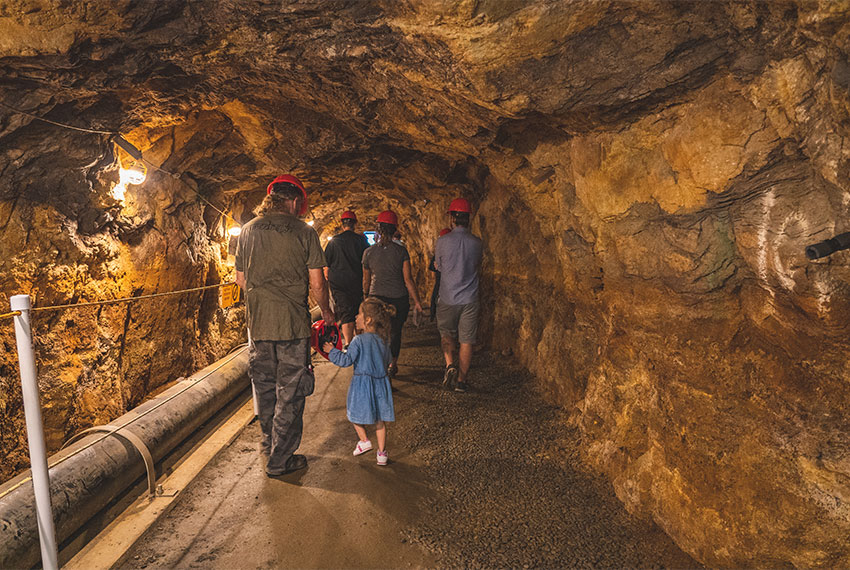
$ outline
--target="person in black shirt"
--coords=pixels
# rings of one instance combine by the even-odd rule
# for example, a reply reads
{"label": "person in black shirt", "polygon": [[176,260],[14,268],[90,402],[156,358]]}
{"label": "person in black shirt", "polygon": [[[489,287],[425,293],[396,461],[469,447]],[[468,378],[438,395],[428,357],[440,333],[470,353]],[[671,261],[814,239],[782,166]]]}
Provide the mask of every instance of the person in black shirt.
{"label": "person in black shirt", "polygon": [[345,211],[341,216],[343,231],[332,238],[328,243],[325,250],[327,265],[325,272],[328,280],[336,314],[346,346],[352,342],[355,332],[355,319],[363,298],[361,260],[364,252],[369,246],[365,236],[354,231],[357,221],[355,213],[351,211]]}

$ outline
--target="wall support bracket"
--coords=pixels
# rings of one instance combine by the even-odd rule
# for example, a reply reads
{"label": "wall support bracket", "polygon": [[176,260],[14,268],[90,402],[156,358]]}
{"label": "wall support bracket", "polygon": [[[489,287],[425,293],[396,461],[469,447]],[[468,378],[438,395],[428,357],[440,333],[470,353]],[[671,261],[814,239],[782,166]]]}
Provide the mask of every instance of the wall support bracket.
{"label": "wall support bracket", "polygon": [[118,426],[111,424],[104,424],[106,425],[92,427],[78,433],[64,443],[62,449],[88,434],[93,433],[103,432],[118,436],[126,440],[138,450],[143,459],[146,469],[150,497],[156,496],[156,482],[157,478],[156,467],[151,453],[144,441],[135,434],[127,430],[121,431],[125,426]]}

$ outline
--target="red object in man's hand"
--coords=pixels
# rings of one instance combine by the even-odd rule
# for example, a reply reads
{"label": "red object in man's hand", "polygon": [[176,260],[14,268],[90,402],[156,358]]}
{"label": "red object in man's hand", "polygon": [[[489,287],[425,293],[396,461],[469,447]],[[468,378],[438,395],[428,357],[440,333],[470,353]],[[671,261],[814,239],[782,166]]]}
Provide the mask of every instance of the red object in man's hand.
{"label": "red object in man's hand", "polygon": [[326,342],[331,344],[333,348],[342,349],[343,343],[339,328],[333,321],[329,324],[322,319],[313,323],[311,334],[311,344],[314,349],[325,358],[329,359],[328,353],[324,350]]}

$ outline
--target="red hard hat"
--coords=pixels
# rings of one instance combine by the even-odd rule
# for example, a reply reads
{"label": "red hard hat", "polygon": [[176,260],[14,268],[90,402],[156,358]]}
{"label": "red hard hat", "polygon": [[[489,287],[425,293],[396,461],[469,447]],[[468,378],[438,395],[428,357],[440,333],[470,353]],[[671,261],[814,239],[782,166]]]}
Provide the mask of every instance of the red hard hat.
{"label": "red hard hat", "polygon": [[455,198],[451,203],[448,212],[454,212],[471,213],[471,208],[469,203],[466,199],[462,198]]}
{"label": "red hard hat", "polygon": [[387,210],[382,212],[378,215],[377,222],[391,224],[397,226],[398,224],[398,217],[392,210]]}
{"label": "red hard hat", "polygon": [[356,223],[357,219],[357,218],[354,212],[349,210],[342,213],[340,220],[350,219],[354,220]]}
{"label": "red hard hat", "polygon": [[274,184],[283,182],[295,185],[300,189],[303,197],[301,208],[298,215],[303,216],[308,212],[308,200],[307,193],[304,186],[298,178],[292,175],[287,174],[285,175],[281,175],[275,178],[267,187],[267,195],[270,195]]}
{"label": "red hard hat", "polygon": [[439,233],[439,237],[442,237],[447,234],[451,232],[451,229],[447,228],[442,228]]}
{"label": "red hard hat", "polygon": [[311,331],[311,344],[314,349],[325,358],[328,359],[328,353],[325,353],[322,348],[325,342],[330,342],[336,349],[342,349],[342,336],[337,325],[334,323],[327,324],[322,318],[312,324]]}

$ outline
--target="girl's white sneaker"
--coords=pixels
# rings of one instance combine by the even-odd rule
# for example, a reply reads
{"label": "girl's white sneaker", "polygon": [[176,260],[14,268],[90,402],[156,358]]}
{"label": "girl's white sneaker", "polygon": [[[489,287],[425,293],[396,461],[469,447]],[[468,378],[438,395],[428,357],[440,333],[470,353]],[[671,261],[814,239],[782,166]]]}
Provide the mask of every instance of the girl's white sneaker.
{"label": "girl's white sneaker", "polygon": [[358,442],[353,452],[353,455],[356,456],[360,455],[372,449],[372,445],[370,439],[365,441],[358,441]]}
{"label": "girl's white sneaker", "polygon": [[388,453],[385,451],[378,451],[377,454],[377,464],[382,466],[387,465],[388,459]]}

